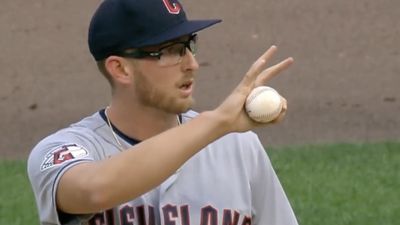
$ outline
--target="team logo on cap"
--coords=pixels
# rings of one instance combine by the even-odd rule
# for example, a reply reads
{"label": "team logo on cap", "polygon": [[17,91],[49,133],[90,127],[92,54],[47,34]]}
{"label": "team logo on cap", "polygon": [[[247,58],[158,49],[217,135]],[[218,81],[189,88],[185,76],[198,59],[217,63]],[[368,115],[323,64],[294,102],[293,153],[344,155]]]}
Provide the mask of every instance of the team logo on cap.
{"label": "team logo on cap", "polygon": [[171,3],[171,0],[163,0],[163,2],[169,12],[169,13],[174,14],[179,14],[181,9],[181,6],[177,3]]}
{"label": "team logo on cap", "polygon": [[49,152],[45,157],[44,161],[42,162],[40,170],[43,171],[54,166],[61,164],[66,161],[72,160],[73,159],[82,158],[86,156],[88,156],[88,151],[84,148],[81,146],[74,144],[67,144],[69,145],[64,145],[56,148]]}

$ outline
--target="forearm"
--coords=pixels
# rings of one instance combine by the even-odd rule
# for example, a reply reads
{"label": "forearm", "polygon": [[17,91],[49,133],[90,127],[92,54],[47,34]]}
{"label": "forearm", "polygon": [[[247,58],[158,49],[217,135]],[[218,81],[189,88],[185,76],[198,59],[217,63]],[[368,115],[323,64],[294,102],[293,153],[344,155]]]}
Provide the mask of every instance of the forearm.
{"label": "forearm", "polygon": [[[211,142],[225,134],[227,130],[222,121],[214,112],[206,112],[201,114],[189,122],[175,128],[169,130],[144,141],[123,152],[103,161],[89,163],[81,167],[77,166],[66,173],[81,173],[80,181],[76,182],[79,187],[85,187],[86,190],[79,192],[83,194],[75,200],[71,202],[71,197],[68,193],[76,189],[71,186],[64,186],[69,188],[63,190],[64,195],[59,195],[59,205],[63,211],[71,213],[91,213],[102,209],[106,209],[122,203],[129,199],[133,199],[150,190],[158,185],[171,175],[185,162],[204,147]],[[83,201],[77,205],[77,201]],[[68,181],[68,177],[64,181]]]}
{"label": "forearm", "polygon": [[[119,203],[125,199],[134,198],[156,186],[172,174],[186,161],[209,143],[221,136],[224,132],[216,119],[206,113],[200,115],[188,123],[186,123],[177,128],[171,129],[145,141],[140,144],[133,147],[122,154],[116,156],[107,161],[104,161],[101,165],[105,171],[107,177],[115,182],[106,181],[110,184],[109,188],[119,191],[113,191],[113,196],[109,198],[117,201],[111,204]],[[126,173],[126,178],[125,185],[119,185],[120,173]]]}

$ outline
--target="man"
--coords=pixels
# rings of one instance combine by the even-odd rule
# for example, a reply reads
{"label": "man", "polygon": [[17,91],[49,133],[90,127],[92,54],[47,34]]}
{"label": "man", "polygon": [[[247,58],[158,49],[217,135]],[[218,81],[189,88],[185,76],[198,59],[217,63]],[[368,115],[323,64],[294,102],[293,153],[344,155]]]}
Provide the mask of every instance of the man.
{"label": "man", "polygon": [[[197,37],[195,33],[220,21],[216,20],[188,21],[180,3],[174,0],[104,0],[92,18],[89,30],[89,48],[101,71],[111,84],[112,98],[109,106],[82,120],[45,138],[33,148],[28,161],[28,171],[37,202],[41,224],[91,224],[184,225],[283,224],[288,225],[297,224],[296,219],[277,177],[256,135],[248,130],[261,125],[251,120],[243,110],[246,97],[253,88],[262,84],[288,67],[294,60],[289,58],[268,69],[263,69],[276,50],[274,45],[256,61],[230,96],[216,109],[198,114],[190,109],[193,103],[194,76],[199,66],[194,56]],[[275,122],[279,121],[285,116],[286,104]]]}

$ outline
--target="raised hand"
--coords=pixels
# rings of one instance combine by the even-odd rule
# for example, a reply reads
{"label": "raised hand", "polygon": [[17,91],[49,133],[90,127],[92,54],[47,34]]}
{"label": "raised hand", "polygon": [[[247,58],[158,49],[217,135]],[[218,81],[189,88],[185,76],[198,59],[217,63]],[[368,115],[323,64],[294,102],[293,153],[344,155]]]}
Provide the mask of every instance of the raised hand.
{"label": "raised hand", "polygon": [[[268,62],[277,51],[277,46],[271,46],[265,53],[254,62],[239,84],[233,91],[224,101],[221,105],[214,110],[214,116],[219,118],[227,132],[241,132],[249,130],[257,126],[260,126],[264,124],[255,122],[249,118],[244,109],[245,100],[253,88],[266,84],[271,79],[285,70],[295,61],[290,57],[270,67],[265,69]],[[275,123],[282,120],[287,110],[287,101],[282,96],[284,104],[280,115],[274,120],[269,123]]]}

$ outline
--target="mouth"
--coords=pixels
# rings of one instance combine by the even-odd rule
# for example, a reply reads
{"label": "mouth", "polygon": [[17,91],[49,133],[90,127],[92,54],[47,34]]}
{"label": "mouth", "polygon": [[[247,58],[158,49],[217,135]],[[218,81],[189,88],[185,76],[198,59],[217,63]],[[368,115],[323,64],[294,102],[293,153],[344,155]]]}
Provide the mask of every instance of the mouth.
{"label": "mouth", "polygon": [[181,91],[183,97],[187,97],[191,95],[192,93],[194,84],[193,80],[188,80],[190,81],[187,81],[183,83],[179,86],[179,88]]}
{"label": "mouth", "polygon": [[188,81],[184,83],[180,86],[180,89],[185,90],[190,89],[192,87],[193,83],[193,81]]}

